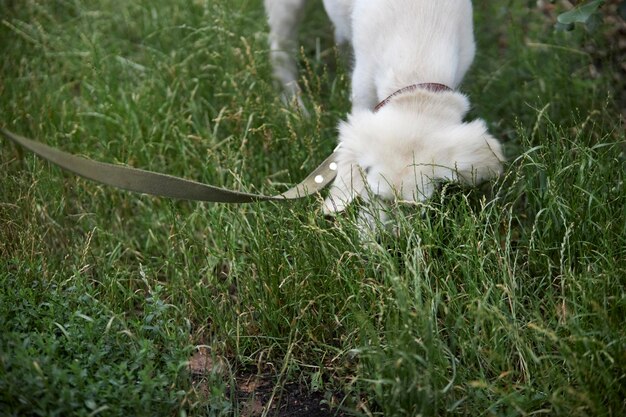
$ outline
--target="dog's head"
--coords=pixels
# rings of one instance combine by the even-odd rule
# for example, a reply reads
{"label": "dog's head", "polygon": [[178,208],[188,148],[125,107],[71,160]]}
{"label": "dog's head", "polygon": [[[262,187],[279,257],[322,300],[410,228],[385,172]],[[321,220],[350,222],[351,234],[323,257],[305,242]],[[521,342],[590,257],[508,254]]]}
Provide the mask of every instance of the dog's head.
{"label": "dog's head", "polygon": [[423,201],[432,195],[438,183],[445,181],[457,181],[467,184],[476,184],[500,175],[504,158],[500,143],[488,133],[485,122],[479,119],[465,124],[462,120],[469,107],[468,99],[460,93],[427,93],[438,95],[424,106],[423,97],[406,97],[395,99],[377,112],[365,111],[355,111],[339,127],[340,146],[337,159],[338,167],[337,176],[324,207],[327,214],[343,211],[357,197],[367,199],[372,195],[385,200]]}

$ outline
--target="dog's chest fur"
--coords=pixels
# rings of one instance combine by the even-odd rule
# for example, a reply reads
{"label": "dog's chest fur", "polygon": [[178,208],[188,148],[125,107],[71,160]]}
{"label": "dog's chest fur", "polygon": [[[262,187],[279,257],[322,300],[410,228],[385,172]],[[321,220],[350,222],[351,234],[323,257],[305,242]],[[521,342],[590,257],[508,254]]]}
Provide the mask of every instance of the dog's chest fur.
{"label": "dog's chest fur", "polygon": [[[352,0],[352,19],[332,18],[333,22],[350,26],[355,59],[352,84],[353,108],[371,108],[388,95],[407,85],[422,83],[440,83],[456,88],[471,65],[475,51],[471,0],[402,0],[388,1]],[[327,0],[326,3],[346,3],[346,0]],[[327,6],[329,12],[339,8]]]}

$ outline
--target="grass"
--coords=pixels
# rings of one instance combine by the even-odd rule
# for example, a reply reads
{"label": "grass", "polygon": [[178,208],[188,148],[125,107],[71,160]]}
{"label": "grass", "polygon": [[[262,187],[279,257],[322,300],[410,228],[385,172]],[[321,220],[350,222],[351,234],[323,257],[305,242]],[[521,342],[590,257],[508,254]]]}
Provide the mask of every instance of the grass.
{"label": "grass", "polygon": [[[366,416],[528,416],[532,415],[621,416],[626,412],[626,236],[625,135],[618,97],[625,87],[611,45],[602,32],[555,33],[550,18],[518,2],[475,2],[479,54],[463,88],[473,98],[472,116],[484,117],[505,145],[510,162],[502,179],[475,191],[448,185],[426,204],[393,211],[400,236],[382,235],[378,244],[363,246],[359,240],[354,210],[332,221],[324,220],[316,198],[290,204],[216,205],[165,200],[117,191],[69,175],[3,141],[0,151],[0,415],[182,415],[204,416],[251,415],[237,399],[235,378],[242,372],[264,374],[276,387],[275,403],[280,400],[280,388],[293,383],[324,396],[334,411]],[[312,8],[303,29],[302,82],[312,115],[308,119],[282,105],[271,82],[262,6],[254,1],[108,0],[20,1],[0,0],[0,123],[8,129],[91,158],[159,171],[245,191],[277,192],[301,179],[334,148],[336,123],[349,110],[347,70],[333,48],[328,23],[322,12]],[[215,365],[206,370],[199,385],[186,366],[198,346],[206,346]]]}

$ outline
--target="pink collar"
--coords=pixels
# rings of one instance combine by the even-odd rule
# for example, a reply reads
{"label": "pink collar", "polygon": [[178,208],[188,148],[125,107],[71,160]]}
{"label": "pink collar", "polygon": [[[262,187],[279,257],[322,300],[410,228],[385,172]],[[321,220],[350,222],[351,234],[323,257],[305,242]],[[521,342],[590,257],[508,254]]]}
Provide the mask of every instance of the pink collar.
{"label": "pink collar", "polygon": [[453,91],[453,89],[444,84],[436,83],[421,83],[419,84],[414,84],[403,88],[395,92],[382,101],[374,108],[373,112],[376,113],[377,112],[391,101],[395,97],[405,93],[414,91],[418,89],[424,89],[433,92],[449,92]]}

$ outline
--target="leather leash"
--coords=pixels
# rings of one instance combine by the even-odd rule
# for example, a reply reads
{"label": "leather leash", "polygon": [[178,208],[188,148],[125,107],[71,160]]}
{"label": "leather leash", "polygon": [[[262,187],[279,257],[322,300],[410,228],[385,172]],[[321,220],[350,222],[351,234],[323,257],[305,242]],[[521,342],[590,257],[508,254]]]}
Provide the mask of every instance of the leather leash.
{"label": "leather leash", "polygon": [[66,170],[88,179],[110,186],[130,191],[162,197],[195,201],[226,203],[250,203],[264,201],[283,201],[303,198],[315,194],[332,182],[336,175],[337,165],[335,161],[337,149],[317,168],[296,186],[283,193],[272,196],[239,192],[229,190],[181,178],[125,166],[100,162],[70,154],[0,128],[0,132],[4,137],[29,150],[44,159]]}

